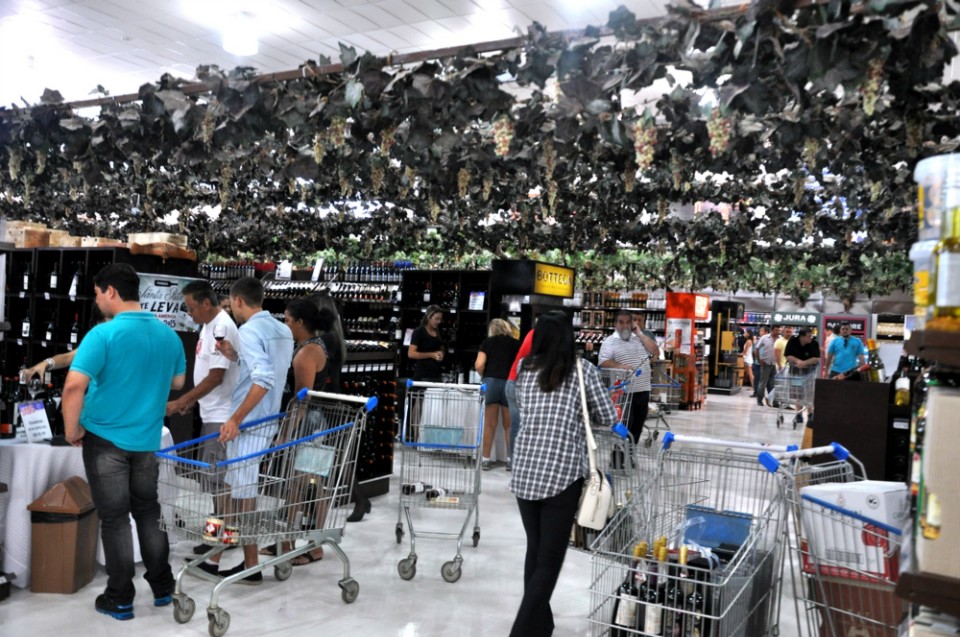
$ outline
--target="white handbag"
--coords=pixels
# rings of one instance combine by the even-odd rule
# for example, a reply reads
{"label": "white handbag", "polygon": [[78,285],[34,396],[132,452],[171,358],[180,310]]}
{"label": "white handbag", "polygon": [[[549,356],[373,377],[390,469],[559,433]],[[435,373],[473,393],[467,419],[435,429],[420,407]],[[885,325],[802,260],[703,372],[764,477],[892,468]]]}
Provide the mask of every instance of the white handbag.
{"label": "white handbag", "polygon": [[605,474],[597,469],[595,457],[596,443],[591,430],[589,414],[585,392],[585,386],[581,364],[581,360],[577,358],[577,370],[588,454],[589,474],[585,481],[576,517],[577,524],[583,527],[595,530],[602,530],[609,519],[614,513],[614,504],[612,487]]}

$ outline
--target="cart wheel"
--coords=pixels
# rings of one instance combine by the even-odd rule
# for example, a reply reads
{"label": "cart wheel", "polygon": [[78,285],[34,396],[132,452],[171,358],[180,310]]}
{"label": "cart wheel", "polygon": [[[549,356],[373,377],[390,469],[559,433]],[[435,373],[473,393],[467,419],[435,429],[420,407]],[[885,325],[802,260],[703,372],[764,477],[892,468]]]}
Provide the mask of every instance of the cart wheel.
{"label": "cart wheel", "polygon": [[441,574],[444,580],[449,583],[453,583],[459,580],[462,574],[460,563],[454,560],[444,563],[441,569]]}
{"label": "cart wheel", "polygon": [[196,605],[193,599],[185,595],[181,601],[174,597],[173,610],[174,618],[177,623],[183,624],[189,622],[195,613]]}
{"label": "cart wheel", "polygon": [[405,580],[411,580],[416,574],[416,562],[414,558],[409,557],[399,561],[398,566],[398,572],[400,577]]}
{"label": "cart wheel", "polygon": [[341,580],[339,584],[342,590],[342,600],[346,603],[352,603],[357,599],[359,592],[359,583],[352,579]]}
{"label": "cart wheel", "polygon": [[480,533],[479,529],[475,529],[472,538],[474,548],[475,547],[477,547],[479,543],[480,539]]}
{"label": "cart wheel", "polygon": [[777,422],[777,428],[779,429],[783,423],[783,417],[782,415],[778,415]]}
{"label": "cart wheel", "polygon": [[227,631],[230,625],[230,617],[229,613],[221,609],[216,614],[209,614],[208,631],[211,637],[222,637]]}
{"label": "cart wheel", "polygon": [[279,581],[285,581],[290,578],[294,568],[290,562],[284,562],[275,566],[274,571],[274,577]]}
{"label": "cart wheel", "polygon": [[402,523],[398,523],[395,530],[396,538],[396,544],[400,544],[404,535],[404,532]]}

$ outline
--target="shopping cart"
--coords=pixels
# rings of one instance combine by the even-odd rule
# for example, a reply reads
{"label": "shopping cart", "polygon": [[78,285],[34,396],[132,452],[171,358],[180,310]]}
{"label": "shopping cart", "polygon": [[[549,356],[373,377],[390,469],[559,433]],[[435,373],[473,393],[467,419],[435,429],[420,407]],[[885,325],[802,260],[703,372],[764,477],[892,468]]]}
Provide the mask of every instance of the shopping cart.
{"label": "shopping cart", "polygon": [[[196,609],[195,601],[184,592],[184,577],[187,573],[215,582],[207,612],[209,633],[214,637],[223,636],[230,624],[230,614],[218,605],[222,589],[250,575],[273,567],[275,579],[285,581],[292,573],[291,559],[323,545],[327,545],[343,564],[343,577],[339,581],[343,601],[350,604],[358,597],[359,585],[350,575],[350,562],[340,545],[356,463],[359,442],[368,413],[376,406],[376,399],[302,390],[285,412],[241,425],[244,440],[263,439],[266,449],[211,464],[200,459],[205,445],[217,443],[217,433],[162,449],[157,454],[160,466],[159,491],[162,529],[188,541],[208,543],[210,551],[185,563],[177,573],[173,598],[174,620],[181,624],[190,621]],[[279,555],[228,577],[214,577],[198,567],[201,563],[232,545],[276,543]],[[283,553],[281,548],[286,542],[295,547],[296,540],[306,540],[306,544]]]}
{"label": "shopping cart", "polygon": [[[754,636],[777,633],[777,606],[783,550],[783,502],[775,480],[755,464],[759,449],[787,450],[779,447],[670,434],[664,434],[656,478],[649,489],[640,490],[610,522],[593,546],[590,612],[588,617],[593,637],[633,635],[699,635],[703,637]],[[651,552],[634,557],[634,548],[642,542],[664,545],[668,561],[659,562]],[[682,546],[689,559],[685,566],[678,562]]]}
{"label": "shopping cart", "polygon": [[[777,476],[790,516],[790,523],[784,528],[791,530],[788,567],[794,594],[799,637],[843,637],[865,635],[872,637],[896,637],[907,610],[907,602],[898,598],[894,592],[899,570],[899,558],[903,535],[898,526],[871,518],[859,512],[836,505],[838,501],[853,500],[865,475],[862,464],[838,443],[826,446],[785,453],[761,453],[760,462]],[[807,464],[804,459],[827,455],[833,456],[833,460],[820,464]],[[879,498],[865,494],[866,510],[879,503]],[[908,511],[905,489],[901,512],[906,519]]]}
{"label": "shopping cart", "polygon": [[661,426],[669,432],[670,428],[666,416],[680,408],[682,384],[672,377],[669,372],[671,364],[669,361],[658,361],[651,367],[651,397],[648,415],[648,423],[652,418],[653,428],[646,444],[649,446],[659,435]]}
{"label": "shopping cart", "polygon": [[627,370],[615,368],[598,367],[603,385],[607,390],[617,412],[617,422],[629,425],[632,396],[630,391],[632,383],[642,375],[642,369],[639,367],[633,370]]}
{"label": "shopping cart", "polygon": [[[405,516],[410,533],[410,554],[398,562],[398,573],[403,580],[411,580],[417,571],[416,536],[433,539],[457,539],[457,551],[454,559],[443,564],[440,572],[445,581],[453,583],[460,579],[462,560],[461,550],[464,537],[472,517],[474,521],[472,540],[475,548],[480,540],[479,507],[481,454],[485,385],[453,384],[407,381],[405,417],[400,437],[402,456],[400,478],[401,484],[396,539],[400,544],[404,533],[403,520]],[[411,514],[413,508],[466,511],[459,533],[415,530]]]}
{"label": "shopping cart", "polygon": [[773,396],[774,403],[777,407],[777,427],[780,428],[784,421],[784,411],[789,408],[797,411],[792,423],[795,430],[803,421],[803,412],[811,409],[813,404],[815,381],[818,376],[819,366],[801,369],[789,363],[782,373],[775,377]]}

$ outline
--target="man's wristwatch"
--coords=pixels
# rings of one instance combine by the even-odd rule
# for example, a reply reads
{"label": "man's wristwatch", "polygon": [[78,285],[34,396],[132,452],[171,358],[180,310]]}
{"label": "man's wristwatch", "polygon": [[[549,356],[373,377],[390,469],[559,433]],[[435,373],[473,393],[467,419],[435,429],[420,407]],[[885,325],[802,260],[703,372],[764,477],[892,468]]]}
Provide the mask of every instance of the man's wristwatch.
{"label": "man's wristwatch", "polygon": [[52,358],[48,358],[43,361],[47,364],[47,371],[55,369],[56,365],[55,363],[55,359],[51,357]]}

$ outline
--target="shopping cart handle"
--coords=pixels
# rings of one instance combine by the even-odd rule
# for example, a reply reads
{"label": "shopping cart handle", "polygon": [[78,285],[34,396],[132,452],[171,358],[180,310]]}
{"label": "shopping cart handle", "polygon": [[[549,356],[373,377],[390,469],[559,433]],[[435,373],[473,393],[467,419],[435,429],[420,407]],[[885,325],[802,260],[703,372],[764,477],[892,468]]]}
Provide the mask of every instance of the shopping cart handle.
{"label": "shopping cart handle", "polygon": [[308,397],[333,401],[342,401],[363,404],[366,411],[371,411],[378,405],[378,400],[376,396],[367,397],[347,394],[341,394],[311,390],[307,388],[302,388],[296,395],[297,399],[302,401]]}
{"label": "shopping cart handle", "polygon": [[302,401],[306,399],[310,390],[306,387],[302,388],[297,392],[296,397],[298,400]]}
{"label": "shopping cart handle", "polygon": [[640,377],[642,374],[642,368],[639,367],[634,371],[633,376],[638,377]]}
{"label": "shopping cart handle", "polygon": [[672,432],[667,432],[662,439],[662,449],[668,450],[674,441],[676,435]]}
{"label": "shopping cart handle", "polygon": [[706,437],[677,434],[668,431],[663,437],[662,442],[662,446],[664,450],[670,449],[671,445],[675,443],[690,443],[727,449],[738,449],[772,451],[782,453],[790,452],[796,449],[796,445],[785,446],[758,442],[727,440]]}
{"label": "shopping cart handle", "polygon": [[622,423],[617,423],[611,426],[611,431],[622,438],[627,439],[629,432],[628,428]]}
{"label": "shopping cart handle", "polygon": [[789,448],[784,452],[762,452],[758,457],[758,462],[766,468],[773,474],[780,468],[782,461],[799,458],[804,458],[822,455],[833,455],[837,460],[845,461],[851,458],[851,453],[841,444],[834,442],[828,445],[801,450],[795,449],[797,447]]}

